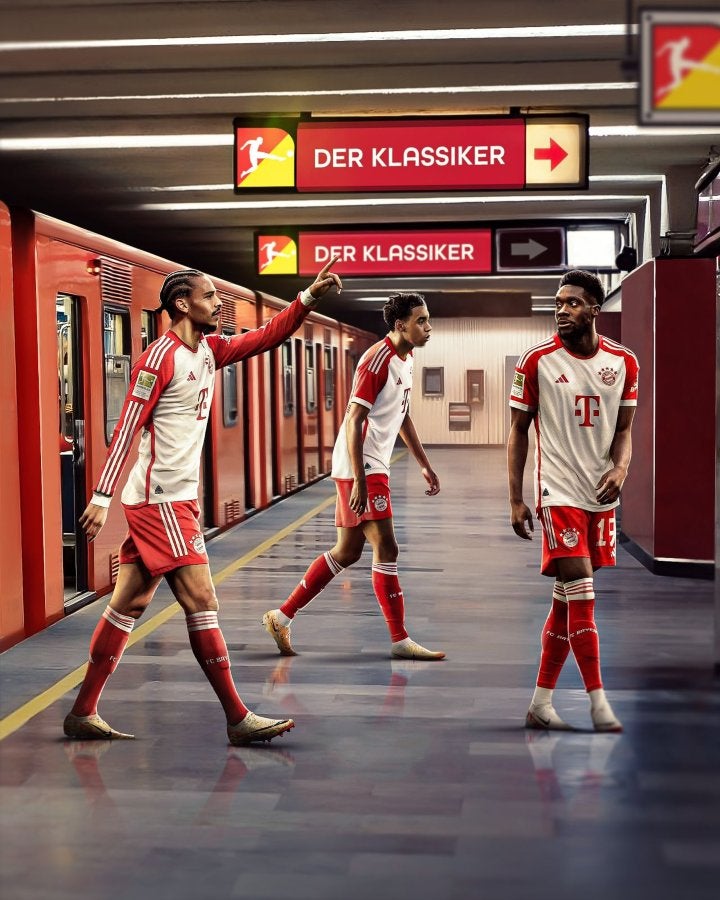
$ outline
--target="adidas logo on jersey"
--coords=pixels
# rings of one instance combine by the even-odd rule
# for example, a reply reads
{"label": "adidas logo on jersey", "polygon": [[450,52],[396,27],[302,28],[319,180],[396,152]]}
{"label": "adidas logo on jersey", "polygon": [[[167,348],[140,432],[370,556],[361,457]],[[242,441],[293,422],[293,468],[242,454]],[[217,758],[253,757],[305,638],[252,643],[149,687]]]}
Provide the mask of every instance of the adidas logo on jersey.
{"label": "adidas logo on jersey", "polygon": [[397,383],[397,385],[401,385],[402,383],[402,378],[398,378]]}
{"label": "adidas logo on jersey", "polygon": [[155,489],[154,493],[157,494],[163,494],[164,492],[161,486],[159,484]]}
{"label": "adidas logo on jersey", "polygon": [[189,374],[188,378],[186,379],[188,382],[197,380],[196,377],[192,371]]}
{"label": "adidas logo on jersey", "polygon": [[569,383],[569,381],[565,374],[563,374],[557,379],[556,379],[555,383]]}
{"label": "adidas logo on jersey", "polygon": [[542,492],[542,496],[545,497],[549,496],[549,491],[546,487]]}

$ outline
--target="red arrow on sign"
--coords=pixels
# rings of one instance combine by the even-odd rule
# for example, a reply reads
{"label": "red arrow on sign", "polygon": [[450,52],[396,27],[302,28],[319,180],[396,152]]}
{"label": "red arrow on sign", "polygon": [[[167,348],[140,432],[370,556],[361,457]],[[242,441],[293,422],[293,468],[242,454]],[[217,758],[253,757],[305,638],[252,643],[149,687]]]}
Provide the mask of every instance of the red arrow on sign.
{"label": "red arrow on sign", "polygon": [[537,160],[550,160],[551,164],[551,171],[567,157],[568,153],[550,137],[550,144],[549,148],[536,148],[534,151],[534,158]]}

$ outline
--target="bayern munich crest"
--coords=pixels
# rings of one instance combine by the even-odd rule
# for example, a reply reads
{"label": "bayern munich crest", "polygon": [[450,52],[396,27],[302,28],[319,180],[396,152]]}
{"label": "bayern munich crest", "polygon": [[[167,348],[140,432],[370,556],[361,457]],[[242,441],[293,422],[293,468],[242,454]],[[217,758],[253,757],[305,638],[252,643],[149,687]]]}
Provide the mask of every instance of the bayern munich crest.
{"label": "bayern munich crest", "polygon": [[384,512],[388,506],[388,502],[387,497],[383,496],[377,496],[373,498],[373,505],[376,511],[380,512]]}
{"label": "bayern munich crest", "polygon": [[201,554],[205,551],[205,544],[203,535],[201,533],[197,533],[189,539],[188,543],[196,553]]}
{"label": "bayern munich crest", "polygon": [[579,541],[577,529],[567,528],[560,533],[560,538],[567,548],[571,549],[577,546]]}
{"label": "bayern munich crest", "polygon": [[617,371],[609,367],[601,369],[598,374],[605,385],[611,386],[615,384],[618,375]]}

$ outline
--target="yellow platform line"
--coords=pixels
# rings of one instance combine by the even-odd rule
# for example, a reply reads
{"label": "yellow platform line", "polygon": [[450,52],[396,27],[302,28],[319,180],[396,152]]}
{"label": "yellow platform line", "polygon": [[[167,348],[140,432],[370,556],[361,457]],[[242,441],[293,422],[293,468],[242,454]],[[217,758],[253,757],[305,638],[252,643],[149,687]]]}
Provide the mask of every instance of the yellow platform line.
{"label": "yellow platform line", "polygon": [[[82,681],[88,663],[84,663],[37,696],[0,720],[0,742],[59,699]],[[213,581],[217,586],[237,571],[281,541],[335,502],[335,495],[322,502],[213,576]],[[127,644],[128,648],[149,635],[179,612],[181,608],[177,602],[173,602],[144,623],[133,630]]]}

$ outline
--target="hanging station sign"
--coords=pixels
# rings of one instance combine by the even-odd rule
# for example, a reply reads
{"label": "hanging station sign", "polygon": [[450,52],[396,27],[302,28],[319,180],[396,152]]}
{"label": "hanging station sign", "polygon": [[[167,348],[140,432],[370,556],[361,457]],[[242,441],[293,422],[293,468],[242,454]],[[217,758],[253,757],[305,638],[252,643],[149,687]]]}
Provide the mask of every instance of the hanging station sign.
{"label": "hanging station sign", "polygon": [[284,274],[313,275],[333,258],[339,257],[337,267],[343,276],[412,275],[461,275],[484,274],[492,271],[492,233],[490,229],[457,228],[452,230],[439,227],[421,230],[316,231],[303,229],[291,236],[286,234],[256,234],[257,271],[259,275]]}
{"label": "hanging station sign", "polygon": [[[559,221],[544,220],[527,223],[520,227],[508,222],[485,223],[484,227],[470,227],[465,223],[452,225],[438,224],[394,229],[380,226],[349,229],[341,227],[260,229],[255,234],[256,271],[258,275],[312,276],[334,258],[338,257],[337,270],[345,277],[402,276],[466,276],[515,272],[553,272],[579,266],[577,255],[588,241],[602,271],[614,271],[614,258],[620,245],[628,240],[618,221],[582,220]],[[602,260],[597,247],[601,231],[612,243],[612,260]]]}
{"label": "hanging station sign", "polygon": [[570,188],[588,187],[588,117],[584,115],[563,116],[516,116],[468,118],[436,117],[401,119],[275,119],[268,117],[235,120],[234,186],[236,193],[273,190],[322,193],[329,192],[478,191]]}

